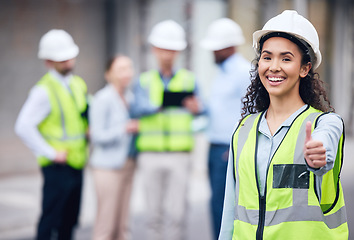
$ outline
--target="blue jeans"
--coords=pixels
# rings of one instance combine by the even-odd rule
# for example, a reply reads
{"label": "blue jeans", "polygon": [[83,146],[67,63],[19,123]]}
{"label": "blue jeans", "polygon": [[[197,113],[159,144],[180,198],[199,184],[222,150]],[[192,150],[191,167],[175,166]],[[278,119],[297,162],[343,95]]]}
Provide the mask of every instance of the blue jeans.
{"label": "blue jeans", "polygon": [[226,177],[228,158],[229,145],[217,144],[210,144],[208,165],[209,169],[209,175],[211,190],[211,211],[214,239],[218,239],[219,234],[221,225],[224,197]]}

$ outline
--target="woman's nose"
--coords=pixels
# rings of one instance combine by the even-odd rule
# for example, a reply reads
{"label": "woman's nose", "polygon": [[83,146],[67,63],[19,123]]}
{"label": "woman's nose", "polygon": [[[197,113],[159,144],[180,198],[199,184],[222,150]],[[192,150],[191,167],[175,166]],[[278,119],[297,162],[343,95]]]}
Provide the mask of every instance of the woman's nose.
{"label": "woman's nose", "polygon": [[274,60],[273,60],[270,66],[269,70],[273,72],[280,71],[281,67],[280,69],[280,65],[278,61]]}

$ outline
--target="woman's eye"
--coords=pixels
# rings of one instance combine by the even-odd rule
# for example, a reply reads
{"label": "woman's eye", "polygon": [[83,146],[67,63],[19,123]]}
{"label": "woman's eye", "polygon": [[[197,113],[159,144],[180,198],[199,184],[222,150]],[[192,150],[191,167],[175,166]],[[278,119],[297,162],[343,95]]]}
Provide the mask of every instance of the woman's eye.
{"label": "woman's eye", "polygon": [[270,60],[272,59],[268,56],[264,56],[263,58],[262,56],[262,59],[266,60]]}
{"label": "woman's eye", "polygon": [[285,57],[284,56],[283,61],[291,61],[291,58],[289,57]]}

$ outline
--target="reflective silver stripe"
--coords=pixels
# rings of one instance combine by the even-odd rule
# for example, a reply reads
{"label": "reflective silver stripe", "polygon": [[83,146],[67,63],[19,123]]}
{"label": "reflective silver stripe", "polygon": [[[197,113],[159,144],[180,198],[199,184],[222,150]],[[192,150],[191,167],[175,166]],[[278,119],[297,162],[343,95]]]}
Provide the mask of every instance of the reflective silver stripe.
{"label": "reflective silver stripe", "polygon": [[[69,136],[69,134],[67,132],[65,121],[64,112],[58,95],[54,88],[55,88],[52,83],[51,81],[48,81],[50,89],[51,89],[52,93],[53,93],[59,107],[61,123],[61,125],[63,132],[63,136],[60,138],[55,138],[51,136],[45,136],[46,139],[51,140],[56,140],[65,141],[76,140],[85,139],[86,137],[86,135],[84,134],[80,134],[72,136]],[[72,91],[70,87],[69,87],[68,91],[72,96],[74,102],[78,112],[79,112],[77,105],[75,101],[75,98]]]}
{"label": "reflective silver stripe", "polygon": [[165,134],[169,134],[172,135],[170,134],[177,135],[192,135],[192,132],[190,131],[167,131],[169,132],[165,132]]}
{"label": "reflective silver stripe", "polygon": [[[347,222],[347,218],[346,214],[345,207],[343,207],[333,214],[328,216],[324,216],[320,208],[316,206],[294,206],[284,209],[280,209],[276,211],[266,211],[265,226],[272,226],[280,224],[285,222],[302,221],[316,221],[325,222],[330,229],[334,229]],[[242,206],[237,206],[238,210],[238,220],[249,223],[253,225],[258,225],[258,218],[259,210],[247,210]]]}
{"label": "reflective silver stripe", "polygon": [[[55,90],[51,89],[53,90],[52,91],[59,107],[60,113],[61,124],[63,131],[63,136],[62,138],[64,139],[68,137],[67,131],[66,130],[65,119],[63,109],[58,96]],[[51,87],[52,88],[54,88],[53,87],[50,83]]]}
{"label": "reflective silver stripe", "polygon": [[143,131],[145,132],[141,132],[140,135],[161,135],[168,134],[185,135],[193,135],[191,134],[192,132],[190,131]]}
{"label": "reflective silver stripe", "polygon": [[172,115],[191,115],[187,109],[179,107],[171,107],[169,108],[163,109],[162,114],[168,114],[169,116]]}
{"label": "reflective silver stripe", "polygon": [[330,229],[336,228],[340,226],[342,224],[347,222],[347,217],[346,210],[345,206],[344,206],[339,209],[339,210],[334,213],[330,215],[326,215],[325,218],[325,222]]}
{"label": "reflective silver stripe", "polygon": [[85,139],[86,137],[86,135],[84,134],[79,134],[81,135],[69,136],[71,137],[67,136],[64,136],[60,138],[56,138],[52,136],[44,135],[44,138],[48,140],[66,141],[76,140]]}
{"label": "reflective silver stripe", "polygon": [[[189,80],[188,78],[187,81],[185,79],[183,82],[183,88],[186,92],[187,91],[190,89],[189,87],[189,83],[187,82]],[[192,88],[193,90],[194,88],[195,87]]]}
{"label": "reflective silver stripe", "polygon": [[[194,78],[195,80],[194,76],[191,75],[193,74],[188,73],[184,68],[181,72],[183,71],[184,76],[183,81],[183,88],[186,92],[187,91],[195,89],[195,85]],[[193,81],[193,85],[191,89],[189,86],[190,86],[190,81]]]}
{"label": "reflective silver stripe", "polygon": [[241,221],[249,223],[252,225],[258,225],[259,214],[259,210],[247,210],[244,206],[238,205],[236,205],[235,210],[235,214],[237,211],[237,215],[235,219],[237,219]]}
{"label": "reflective silver stripe", "polygon": [[304,164],[303,150],[304,146],[305,139],[306,135],[305,131],[306,123],[309,121],[313,122],[321,113],[322,112],[315,112],[317,113],[312,113],[304,120],[299,132],[296,145],[295,147],[294,160],[294,164]]}
{"label": "reflective silver stripe", "polygon": [[61,123],[62,128],[63,132],[63,137],[60,139],[68,139],[68,136],[66,128],[65,121],[64,112],[59,98],[56,91],[54,90],[55,86],[52,85],[51,81],[48,81],[50,87],[52,92],[53,93],[59,107]]}
{"label": "reflective silver stripe", "polygon": [[308,204],[308,189],[297,189],[293,188],[293,206],[309,205]]}
{"label": "reflective silver stripe", "polygon": [[[236,158],[236,169],[238,169],[238,164],[241,151],[242,150],[254,123],[254,120],[262,113],[257,113],[259,114],[253,114],[248,117],[239,127],[237,147]],[[235,207],[235,211],[234,216],[235,214],[235,219],[237,219],[239,215],[237,211],[238,209],[239,208]],[[236,193],[240,192],[239,191],[239,181],[236,181]],[[235,199],[236,206],[238,206],[238,194],[236,194]],[[236,171],[237,176],[236,179],[238,179],[238,172]],[[258,215],[258,210],[257,213]]]}
{"label": "reflective silver stripe", "polygon": [[[295,148],[294,155],[293,163],[296,164],[305,164],[304,160],[303,151],[306,134],[305,131],[306,127],[306,123],[309,121],[313,122],[321,112],[316,112],[308,115],[301,125],[298,136]],[[308,204],[308,189],[295,189],[294,187],[293,192],[293,206],[297,206],[306,204],[307,206]]]}
{"label": "reflective silver stripe", "polygon": [[316,206],[292,206],[292,207],[276,210],[278,211],[267,211],[265,225],[268,226],[276,225],[284,222],[297,221],[323,221],[324,219],[322,212],[320,208]]}
{"label": "reflective silver stripe", "polygon": [[265,225],[268,226],[276,225],[284,222],[301,221],[318,221],[325,222],[330,229],[333,229],[338,227],[344,223],[347,222],[346,215],[345,207],[343,207],[336,212],[330,215],[326,216],[322,215],[322,210],[317,206],[294,206],[284,209],[280,209],[275,212],[273,211],[267,211],[266,216],[266,220]]}
{"label": "reflective silver stripe", "polygon": [[259,114],[254,114],[247,118],[244,123],[239,126],[238,140],[237,149],[236,161],[238,164],[238,161],[241,151],[238,150],[242,150],[244,145],[252,128],[254,123],[254,120],[262,113],[257,113]]}

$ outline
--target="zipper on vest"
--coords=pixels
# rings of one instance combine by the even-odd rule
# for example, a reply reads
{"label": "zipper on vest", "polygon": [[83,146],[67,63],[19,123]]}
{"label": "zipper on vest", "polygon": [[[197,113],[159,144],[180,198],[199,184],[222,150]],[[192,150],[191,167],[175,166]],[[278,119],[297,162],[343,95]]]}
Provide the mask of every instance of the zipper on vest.
{"label": "zipper on vest", "polygon": [[256,234],[256,238],[257,240],[261,240],[263,239],[263,235],[265,222],[266,204],[266,197],[264,196],[260,196],[259,199],[259,217],[258,226]]}
{"label": "zipper on vest", "polygon": [[309,109],[309,105],[308,105],[305,110],[302,111],[292,122],[288,130],[285,134],[271,158],[267,168],[265,181],[264,196],[262,196],[260,192],[259,185],[257,169],[257,159],[258,139],[258,131],[260,122],[262,118],[262,116],[265,112],[263,110],[262,115],[261,115],[257,124],[256,142],[255,157],[255,173],[257,185],[258,194],[259,198],[259,217],[257,230],[256,235],[256,239],[259,240],[263,240],[263,236],[265,223],[266,207],[267,184],[268,180],[268,171],[274,156],[288,133],[292,125],[299,116],[303,113]]}
{"label": "zipper on vest", "polygon": [[[263,235],[265,222],[266,208],[266,186],[264,192],[264,196],[261,195],[259,185],[257,170],[256,171],[256,177],[257,187],[259,199],[259,210],[258,225],[256,233],[256,240],[263,240]],[[268,173],[268,170],[267,171]]]}
{"label": "zipper on vest", "polygon": [[256,239],[258,240],[262,240],[263,238],[264,226],[265,222],[266,204],[266,187],[265,185],[264,196],[261,195],[260,190],[258,177],[257,166],[257,159],[258,139],[258,132],[260,121],[260,119],[262,119],[263,112],[258,121],[256,129],[257,133],[256,134],[255,155],[255,174],[257,186],[258,193],[259,199],[259,214],[258,225],[256,233]]}

